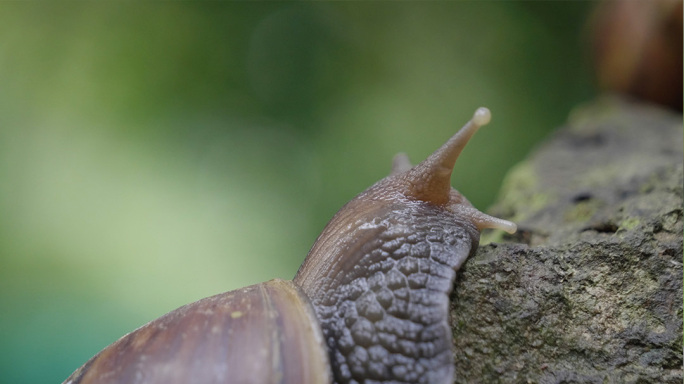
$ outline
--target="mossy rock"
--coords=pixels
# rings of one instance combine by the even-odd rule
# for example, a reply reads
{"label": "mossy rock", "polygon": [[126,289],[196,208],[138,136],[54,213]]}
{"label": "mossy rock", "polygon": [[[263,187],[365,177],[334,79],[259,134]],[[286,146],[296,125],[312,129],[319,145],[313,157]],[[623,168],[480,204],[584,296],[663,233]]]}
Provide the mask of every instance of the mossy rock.
{"label": "mossy rock", "polygon": [[459,273],[452,297],[452,319],[458,383],[682,383],[682,238],[683,144],[682,115],[649,106],[612,99],[604,99],[578,109],[571,117],[567,126],[561,128],[522,164],[515,167],[504,186],[501,201],[491,210],[495,215],[513,219],[520,226],[517,234],[483,246]]}

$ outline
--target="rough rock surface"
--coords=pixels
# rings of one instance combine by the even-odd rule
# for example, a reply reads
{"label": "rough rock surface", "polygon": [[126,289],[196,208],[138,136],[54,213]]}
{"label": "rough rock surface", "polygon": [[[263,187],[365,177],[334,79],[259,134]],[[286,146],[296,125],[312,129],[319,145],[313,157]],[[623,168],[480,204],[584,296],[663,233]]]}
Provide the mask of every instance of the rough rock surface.
{"label": "rough rock surface", "polygon": [[683,138],[682,115],[640,104],[610,99],[603,99],[574,111],[568,123],[525,161],[512,171],[504,187],[502,199],[494,208],[492,213],[518,222],[519,232],[512,237],[489,239],[499,242],[483,246],[459,273],[452,297],[451,318],[454,335],[456,383],[682,383],[682,251]]}

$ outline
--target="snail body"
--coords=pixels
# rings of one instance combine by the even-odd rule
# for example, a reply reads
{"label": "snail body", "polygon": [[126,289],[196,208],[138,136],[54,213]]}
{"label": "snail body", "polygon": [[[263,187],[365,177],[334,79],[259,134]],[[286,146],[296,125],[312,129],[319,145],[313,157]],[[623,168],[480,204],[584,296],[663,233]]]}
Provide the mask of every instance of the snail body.
{"label": "snail body", "polygon": [[515,224],[489,216],[475,209],[450,183],[452,168],[466,143],[479,127],[489,122],[489,111],[481,107],[466,125],[440,148],[421,163],[412,168],[405,154],[396,156],[391,174],[351,200],[333,217],[318,238],[292,281],[274,280],[206,298],[179,308],[126,335],[93,357],[67,379],[65,383],[323,383],[360,383],[364,382],[405,383],[449,383],[453,381],[453,365],[451,333],[448,321],[448,298],[457,270],[476,249],[482,228],[496,228],[515,233]]}

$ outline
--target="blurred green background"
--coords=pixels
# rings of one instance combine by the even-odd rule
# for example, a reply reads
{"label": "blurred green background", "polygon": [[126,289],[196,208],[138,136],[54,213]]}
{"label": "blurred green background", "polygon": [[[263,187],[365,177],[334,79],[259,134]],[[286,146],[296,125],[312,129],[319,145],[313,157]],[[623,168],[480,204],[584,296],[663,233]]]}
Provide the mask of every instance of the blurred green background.
{"label": "blurred green background", "polygon": [[482,210],[494,200],[505,173],[567,116],[573,105],[593,97],[583,34],[591,2],[316,3],[72,2],[59,4],[3,2],[0,6],[0,324],[0,381],[8,383],[58,383],[96,352],[125,333],[178,306],[220,292],[277,277],[290,279],[325,223],[346,201],[388,173],[393,154],[405,150],[415,162],[421,160],[465,123],[477,106],[487,106],[493,111],[493,122],[477,134],[460,159],[452,183]]}

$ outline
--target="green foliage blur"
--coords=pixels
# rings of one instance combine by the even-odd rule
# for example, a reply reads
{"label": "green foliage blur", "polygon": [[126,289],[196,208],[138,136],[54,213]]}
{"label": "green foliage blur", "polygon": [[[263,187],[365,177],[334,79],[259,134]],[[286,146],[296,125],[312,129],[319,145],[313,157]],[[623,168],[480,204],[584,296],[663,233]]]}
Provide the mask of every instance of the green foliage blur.
{"label": "green foliage blur", "polygon": [[0,314],[0,381],[10,383],[60,382],[87,359],[125,333],[174,308],[209,295],[277,277],[291,278],[324,224],[346,201],[387,174],[393,154],[404,150],[416,162],[438,147],[482,105],[492,109],[493,122],[478,133],[463,153],[452,183],[482,210],[494,200],[505,173],[554,127],[563,123],[572,106],[593,96],[582,32],[592,4],[585,2],[378,2],[370,3],[206,2],[3,2],[0,6]]}

